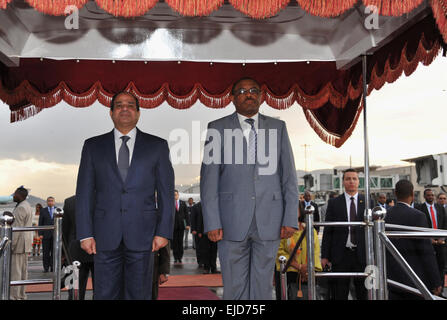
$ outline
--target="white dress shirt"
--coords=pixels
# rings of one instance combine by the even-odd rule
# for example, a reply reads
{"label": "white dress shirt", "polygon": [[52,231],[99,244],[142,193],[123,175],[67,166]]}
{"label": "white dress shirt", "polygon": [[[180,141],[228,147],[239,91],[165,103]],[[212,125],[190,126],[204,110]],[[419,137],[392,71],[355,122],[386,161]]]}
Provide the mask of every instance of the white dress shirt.
{"label": "white dress shirt", "polygon": [[117,164],[118,162],[119,151],[123,141],[121,138],[123,136],[127,136],[130,138],[127,142],[127,144],[129,151],[129,166],[130,166],[133,154],[133,152],[135,144],[136,135],[137,131],[135,127],[129,132],[125,135],[115,128],[114,129],[114,138],[115,144],[116,158]]}
{"label": "white dress shirt", "polygon": [[[350,215],[351,201],[351,197],[354,197],[354,201],[356,210],[356,216],[358,213],[358,209],[357,205],[358,199],[358,193],[357,193],[353,196],[350,195],[345,192],[344,192],[347,210],[347,221],[350,222]],[[356,247],[356,245],[352,244],[351,239],[350,233],[351,227],[349,227],[348,238],[347,237],[346,247],[351,248]]]}
{"label": "white dress shirt", "polygon": [[[249,136],[251,129],[251,125],[244,120],[249,119],[249,118],[238,113],[237,114],[240,123],[241,129],[242,127],[243,134],[248,144],[249,140]],[[258,113],[251,117],[251,120],[252,119],[255,120],[254,125],[256,131],[258,134],[259,123],[258,125],[259,113]]]}

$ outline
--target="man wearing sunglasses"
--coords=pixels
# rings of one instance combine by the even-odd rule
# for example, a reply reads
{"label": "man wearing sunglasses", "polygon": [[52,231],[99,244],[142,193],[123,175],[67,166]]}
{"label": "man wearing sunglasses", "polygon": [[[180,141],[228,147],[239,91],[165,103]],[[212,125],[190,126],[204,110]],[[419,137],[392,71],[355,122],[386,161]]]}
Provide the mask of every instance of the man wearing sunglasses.
{"label": "man wearing sunglasses", "polygon": [[[285,123],[283,121],[260,114],[259,109],[262,99],[260,85],[252,78],[244,78],[237,81],[232,87],[231,98],[236,110],[233,114],[209,123],[201,171],[201,194],[205,231],[211,241],[218,242],[218,249],[224,285],[224,299],[241,300],[271,300],[273,289],[272,283],[275,259],[279,244],[281,238],[289,238],[297,228],[298,216],[298,194],[296,173],[293,155]],[[272,170],[264,170],[268,167]]]}

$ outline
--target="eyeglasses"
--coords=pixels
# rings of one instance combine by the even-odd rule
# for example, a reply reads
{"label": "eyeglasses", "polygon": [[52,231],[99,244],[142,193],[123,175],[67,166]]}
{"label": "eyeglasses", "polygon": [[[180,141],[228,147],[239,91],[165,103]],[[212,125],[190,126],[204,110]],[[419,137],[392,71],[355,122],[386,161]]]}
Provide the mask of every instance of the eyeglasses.
{"label": "eyeglasses", "polygon": [[136,104],[115,104],[114,108],[115,108],[119,110],[124,109],[122,108],[127,107],[128,109],[132,109],[132,110],[137,108]]}
{"label": "eyeglasses", "polygon": [[253,87],[249,89],[241,88],[235,91],[235,96],[240,96],[238,95],[246,94],[248,91],[251,94],[255,95],[259,95],[260,93],[260,89],[256,88],[257,87]]}

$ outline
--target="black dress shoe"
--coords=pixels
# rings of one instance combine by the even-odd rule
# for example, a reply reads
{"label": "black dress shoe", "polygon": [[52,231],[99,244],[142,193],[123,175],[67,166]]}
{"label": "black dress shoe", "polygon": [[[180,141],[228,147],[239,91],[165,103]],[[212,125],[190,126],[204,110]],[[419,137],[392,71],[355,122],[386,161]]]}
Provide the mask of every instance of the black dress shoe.
{"label": "black dress shoe", "polygon": [[205,270],[204,269],[203,274],[207,274],[211,273],[210,270]]}
{"label": "black dress shoe", "polygon": [[221,272],[217,270],[212,270],[211,273],[214,274],[221,274]]}

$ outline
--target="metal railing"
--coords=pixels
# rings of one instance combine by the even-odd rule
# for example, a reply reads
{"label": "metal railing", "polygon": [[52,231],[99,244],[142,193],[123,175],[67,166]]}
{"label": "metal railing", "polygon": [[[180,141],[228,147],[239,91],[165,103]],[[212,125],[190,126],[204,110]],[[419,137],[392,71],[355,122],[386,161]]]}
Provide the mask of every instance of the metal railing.
{"label": "metal railing", "polygon": [[[14,220],[14,216],[9,212],[4,212],[0,219],[0,237],[2,240],[0,244],[1,277],[0,278],[0,300],[9,300],[10,296],[10,286],[49,284],[53,284],[52,297],[53,300],[61,300],[61,283],[62,239],[62,222],[64,211],[60,208],[56,208],[54,214],[54,226],[20,227],[12,227]],[[11,267],[11,244],[14,232],[26,232],[43,231],[46,230],[53,230],[53,275],[51,279],[37,279],[10,281]],[[78,280],[77,273],[78,261],[73,270],[74,274],[73,278],[75,291],[75,297],[77,296]]]}
{"label": "metal railing", "polygon": [[[406,291],[423,297],[428,300],[446,300],[432,294],[392,243],[389,238],[447,238],[447,230],[443,231],[435,229],[389,224],[385,224],[386,210],[379,207],[370,210],[369,214],[373,219],[373,223],[367,222],[332,222],[314,223],[313,218],[313,214],[314,210],[312,206],[305,207],[306,221],[307,255],[308,289],[308,300],[316,300],[316,288],[315,277],[337,278],[346,277],[370,277],[374,284],[368,288],[368,300],[388,300],[388,285],[394,286]],[[367,264],[372,268],[367,268],[364,273],[358,272],[315,272],[314,259],[314,226],[329,226],[334,227],[361,226],[373,229],[373,241],[365,241],[366,261],[374,261],[373,265]],[[415,288],[387,279],[386,264],[386,249],[395,258],[404,271],[415,284]],[[405,231],[385,231],[385,227],[394,229],[407,230]],[[286,269],[281,268],[281,274],[286,273]],[[365,229],[365,240],[369,236]],[[285,265],[285,257],[281,265]]]}

